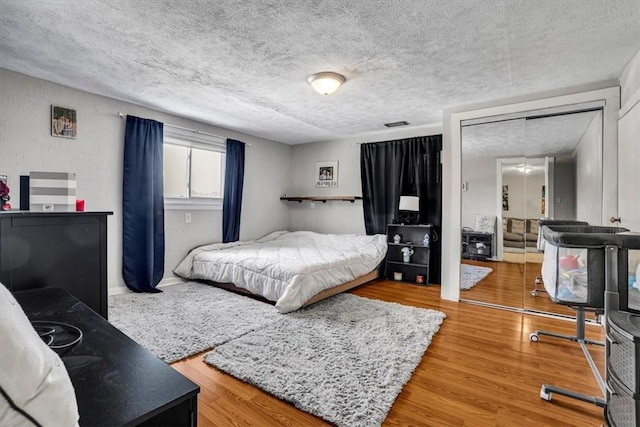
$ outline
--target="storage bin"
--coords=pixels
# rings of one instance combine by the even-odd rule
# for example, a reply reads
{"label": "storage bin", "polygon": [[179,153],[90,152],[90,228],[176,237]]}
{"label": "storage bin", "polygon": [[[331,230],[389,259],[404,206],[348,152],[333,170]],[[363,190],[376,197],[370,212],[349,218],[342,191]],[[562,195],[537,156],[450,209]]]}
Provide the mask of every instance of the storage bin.
{"label": "storage bin", "polygon": [[29,195],[30,211],[39,212],[76,212],[76,174],[63,172],[35,172],[31,171],[29,181]]}
{"label": "storage bin", "polygon": [[609,426],[614,427],[635,427],[639,425],[640,419],[640,402],[639,397],[628,393],[620,383],[612,376],[607,382],[609,386],[614,393],[610,394],[606,410],[606,416]]}
{"label": "storage bin", "polygon": [[640,394],[640,368],[638,364],[640,360],[640,317],[624,312],[615,311],[608,314],[607,323],[607,333],[610,340],[608,360],[608,373],[612,375],[624,386],[628,389],[629,393],[636,394]]}

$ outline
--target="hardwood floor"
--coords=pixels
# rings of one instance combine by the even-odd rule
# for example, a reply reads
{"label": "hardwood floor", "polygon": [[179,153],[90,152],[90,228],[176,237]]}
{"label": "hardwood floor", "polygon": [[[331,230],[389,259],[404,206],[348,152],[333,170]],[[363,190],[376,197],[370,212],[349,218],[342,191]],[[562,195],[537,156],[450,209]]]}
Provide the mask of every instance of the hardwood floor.
{"label": "hardwood floor", "polygon": [[[491,267],[494,271],[470,290],[461,291],[460,298],[462,299],[506,306],[569,316],[575,316],[575,311],[564,305],[553,303],[546,292],[538,292],[537,296],[532,296],[531,292],[536,287],[535,282],[536,277],[540,276],[541,264],[530,262],[524,263],[485,261],[471,260],[465,259],[461,261],[466,264]],[[544,289],[544,285],[540,284],[537,289]]]}
{"label": "hardwood floor", "polygon": [[[550,403],[539,398],[542,383],[553,384],[600,397],[600,391],[578,344],[563,340],[544,337],[537,343],[530,342],[528,337],[536,328],[571,334],[576,323],[567,321],[454,302],[440,300],[440,286],[422,286],[382,280],[378,280],[353,290],[354,295],[443,311],[447,316],[413,375],[396,400],[383,426],[599,426],[604,424],[601,408],[554,394]],[[235,378],[220,372],[204,363],[202,354],[171,365],[201,386],[198,403],[198,423],[199,427],[216,426],[326,426],[326,422]],[[604,361],[604,348],[596,346],[589,346],[596,364],[602,368]],[[588,337],[603,340],[603,333],[599,326],[588,325],[587,330]]]}

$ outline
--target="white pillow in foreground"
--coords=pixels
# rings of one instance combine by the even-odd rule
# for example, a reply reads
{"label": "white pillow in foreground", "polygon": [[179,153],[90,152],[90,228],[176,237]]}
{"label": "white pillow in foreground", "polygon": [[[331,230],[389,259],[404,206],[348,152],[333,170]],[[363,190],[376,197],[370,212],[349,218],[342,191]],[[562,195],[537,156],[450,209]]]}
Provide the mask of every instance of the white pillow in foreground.
{"label": "white pillow in foreground", "polygon": [[[33,327],[19,304],[5,286],[0,283],[0,386],[18,408],[27,413],[42,426],[78,426],[79,416],[75,392],[65,367],[59,356],[43,342]],[[6,398],[0,393],[0,426],[35,426],[30,420],[18,411],[12,408]]]}

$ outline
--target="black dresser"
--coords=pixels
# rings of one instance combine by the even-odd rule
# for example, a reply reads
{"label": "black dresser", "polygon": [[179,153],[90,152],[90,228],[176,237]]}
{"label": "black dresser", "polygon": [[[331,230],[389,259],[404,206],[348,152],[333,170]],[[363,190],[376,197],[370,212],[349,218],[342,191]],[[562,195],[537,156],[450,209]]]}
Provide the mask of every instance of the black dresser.
{"label": "black dresser", "polygon": [[0,280],[11,292],[57,286],[65,289],[103,317],[107,319],[107,217],[113,212],[48,212],[11,211],[0,213]]}
{"label": "black dresser", "polygon": [[57,288],[47,288],[13,293],[30,320],[61,322],[78,327],[84,334],[82,340],[76,345],[60,354],[75,389],[80,418],[79,426],[104,427],[133,426],[186,426],[193,427],[197,425],[197,397],[199,386],[165,363],[124,334],[63,289]]}

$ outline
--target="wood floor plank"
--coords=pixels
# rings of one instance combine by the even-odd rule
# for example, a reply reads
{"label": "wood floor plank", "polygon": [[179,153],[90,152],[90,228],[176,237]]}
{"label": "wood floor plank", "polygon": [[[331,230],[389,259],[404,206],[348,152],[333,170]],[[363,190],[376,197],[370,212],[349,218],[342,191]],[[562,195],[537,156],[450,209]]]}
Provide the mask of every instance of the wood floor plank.
{"label": "wood floor plank", "polygon": [[[447,316],[413,375],[396,400],[383,426],[601,426],[604,422],[601,408],[554,394],[550,403],[539,398],[542,383],[553,384],[600,397],[600,390],[577,343],[544,336],[537,344],[529,341],[529,334],[538,328],[571,335],[575,330],[575,322],[441,300],[439,286],[421,286],[383,280],[378,280],[351,291],[358,296],[443,311]],[[202,427],[235,425],[240,426],[327,426],[326,422],[206,364],[202,354],[171,364],[175,368],[200,385],[198,424]],[[604,367],[604,348],[590,345],[590,351],[599,367]],[[591,338],[603,340],[602,327],[589,324],[586,333]]]}

